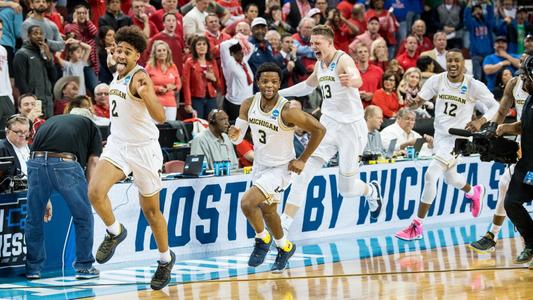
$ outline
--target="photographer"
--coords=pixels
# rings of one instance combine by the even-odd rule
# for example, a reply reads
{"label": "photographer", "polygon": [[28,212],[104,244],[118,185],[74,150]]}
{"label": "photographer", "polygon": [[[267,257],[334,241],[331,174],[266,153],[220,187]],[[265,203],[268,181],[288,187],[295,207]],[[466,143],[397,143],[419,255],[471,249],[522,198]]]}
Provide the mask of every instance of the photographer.
{"label": "photographer", "polygon": [[529,268],[533,269],[533,264],[531,260],[533,257],[533,220],[524,206],[524,203],[529,202],[533,199],[533,101],[533,62],[533,56],[529,56],[524,62],[521,69],[522,73],[521,78],[523,81],[523,88],[529,95],[524,105],[521,118],[517,123],[499,125],[496,131],[496,135],[517,135],[521,134],[521,150],[522,156],[517,163],[509,185],[509,188],[504,201],[505,210],[510,219],[516,227],[524,239],[525,245],[524,249],[520,255],[515,259],[515,263],[525,263],[529,262]]}

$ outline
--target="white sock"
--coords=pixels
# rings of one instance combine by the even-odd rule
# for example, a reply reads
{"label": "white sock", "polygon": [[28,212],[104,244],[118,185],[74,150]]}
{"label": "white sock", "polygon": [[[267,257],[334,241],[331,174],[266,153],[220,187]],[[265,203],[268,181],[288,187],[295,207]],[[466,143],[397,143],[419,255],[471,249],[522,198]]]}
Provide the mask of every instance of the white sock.
{"label": "white sock", "polygon": [[466,192],[466,195],[470,196],[470,197],[474,195],[474,188],[472,185],[469,192]]}
{"label": "white sock", "polygon": [[158,253],[160,254],[160,262],[163,263],[167,263],[171,261],[171,258],[170,251],[168,248],[167,251]]}
{"label": "white sock", "polygon": [[494,224],[491,224],[490,230],[489,230],[492,234],[493,232],[494,237],[494,241],[498,240],[497,239],[498,234],[501,228],[502,227]]}
{"label": "white sock", "polygon": [[373,196],[375,193],[375,189],[373,185],[368,183],[366,183],[366,192],[364,194],[365,197],[373,197]]}
{"label": "white sock", "polygon": [[279,240],[275,239],[275,244],[276,242],[277,247],[282,248],[284,248],[286,246],[287,240],[285,236],[284,236],[280,239]]}
{"label": "white sock", "polygon": [[268,233],[269,232],[265,229],[260,233],[256,233],[255,238],[264,239],[267,237]]}
{"label": "white sock", "polygon": [[287,231],[289,230],[290,226],[291,226],[294,219],[290,216],[284,213],[280,218],[281,220],[281,224],[283,229]]}
{"label": "white sock", "polygon": [[415,220],[421,224],[423,223],[423,219],[425,218],[419,218],[418,216],[413,219]]}
{"label": "white sock", "polygon": [[115,222],[111,225],[106,227],[108,232],[116,236],[117,234],[118,236],[121,232],[121,227],[119,222],[115,220]]}

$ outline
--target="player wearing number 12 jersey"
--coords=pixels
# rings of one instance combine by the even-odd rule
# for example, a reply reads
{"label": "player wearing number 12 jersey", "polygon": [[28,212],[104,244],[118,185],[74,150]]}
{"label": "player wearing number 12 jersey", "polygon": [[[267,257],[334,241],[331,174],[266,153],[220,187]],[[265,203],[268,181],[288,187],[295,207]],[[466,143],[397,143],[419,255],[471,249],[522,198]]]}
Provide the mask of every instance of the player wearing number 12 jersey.
{"label": "player wearing number 12 jersey", "polygon": [[[465,75],[464,58],[461,51],[457,49],[451,49],[446,55],[446,62],[447,72],[432,76],[426,81],[414,102],[406,104],[413,106],[420,106],[426,101],[436,98],[434,126],[435,130],[434,143],[434,156],[425,174],[425,182],[421,202],[419,206],[417,216],[407,228],[395,234],[396,237],[405,240],[422,239],[422,221],[425,217],[436,195],[437,181],[444,175],[445,181],[456,188],[465,191],[467,199],[471,200],[470,210],[475,218],[480,214],[485,194],[485,188],[481,185],[472,186],[466,182],[466,178],[456,172],[456,168],[458,155],[453,152],[457,137],[448,133],[449,128],[465,128],[471,131],[478,131],[481,125],[488,120],[491,120],[498,110],[498,105],[493,95],[483,83],[475,79],[470,75]],[[488,109],[483,117],[475,121],[471,121],[474,109],[477,102],[484,104]]]}
{"label": "player wearing number 12 jersey", "polygon": [[322,115],[320,121],[327,129],[326,135],[318,148],[310,159],[301,175],[295,178],[291,190],[282,218],[283,227],[287,232],[297,211],[306,198],[308,184],[314,174],[338,152],[339,162],[339,171],[338,184],[340,194],[345,197],[358,197],[364,195],[369,202],[371,218],[377,218],[382,210],[380,186],[374,181],[368,184],[359,179],[359,159],[367,143],[368,130],[364,118],[364,111],[358,89],[362,85],[362,80],[353,60],[350,56],[340,50],[336,50],[333,44],[333,30],[329,27],[322,24],[313,28],[310,42],[313,50],[318,60],[313,73],[305,81],[279,92],[283,96],[305,96],[314,91],[317,86],[321,88],[323,100],[321,107]]}

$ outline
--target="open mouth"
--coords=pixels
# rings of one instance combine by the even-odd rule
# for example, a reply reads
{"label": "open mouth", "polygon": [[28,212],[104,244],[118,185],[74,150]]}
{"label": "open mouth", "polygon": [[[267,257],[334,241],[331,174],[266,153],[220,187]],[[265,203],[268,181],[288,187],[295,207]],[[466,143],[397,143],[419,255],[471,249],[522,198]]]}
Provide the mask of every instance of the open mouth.
{"label": "open mouth", "polygon": [[116,66],[118,72],[123,72],[121,71],[125,70],[126,66],[126,64],[124,63],[117,63]]}

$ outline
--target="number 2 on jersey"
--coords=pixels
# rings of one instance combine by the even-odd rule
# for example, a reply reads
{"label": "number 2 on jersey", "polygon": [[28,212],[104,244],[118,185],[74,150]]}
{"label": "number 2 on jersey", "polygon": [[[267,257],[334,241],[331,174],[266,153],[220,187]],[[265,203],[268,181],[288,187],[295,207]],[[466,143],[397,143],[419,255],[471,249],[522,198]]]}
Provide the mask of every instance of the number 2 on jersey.
{"label": "number 2 on jersey", "polygon": [[117,104],[115,100],[112,100],[111,103],[111,113],[112,117],[118,117],[118,113],[116,112],[116,108]]}
{"label": "number 2 on jersey", "polygon": [[321,88],[323,98],[326,99],[330,99],[331,97],[331,89],[329,85],[323,85]]}
{"label": "number 2 on jersey", "polygon": [[266,135],[265,131],[261,130],[258,130],[259,136],[260,134],[259,141],[261,143],[266,144]]}
{"label": "number 2 on jersey", "polygon": [[455,117],[456,117],[456,112],[455,112],[457,109],[457,105],[453,103],[451,103],[445,102],[445,104],[444,113],[450,116]]}

